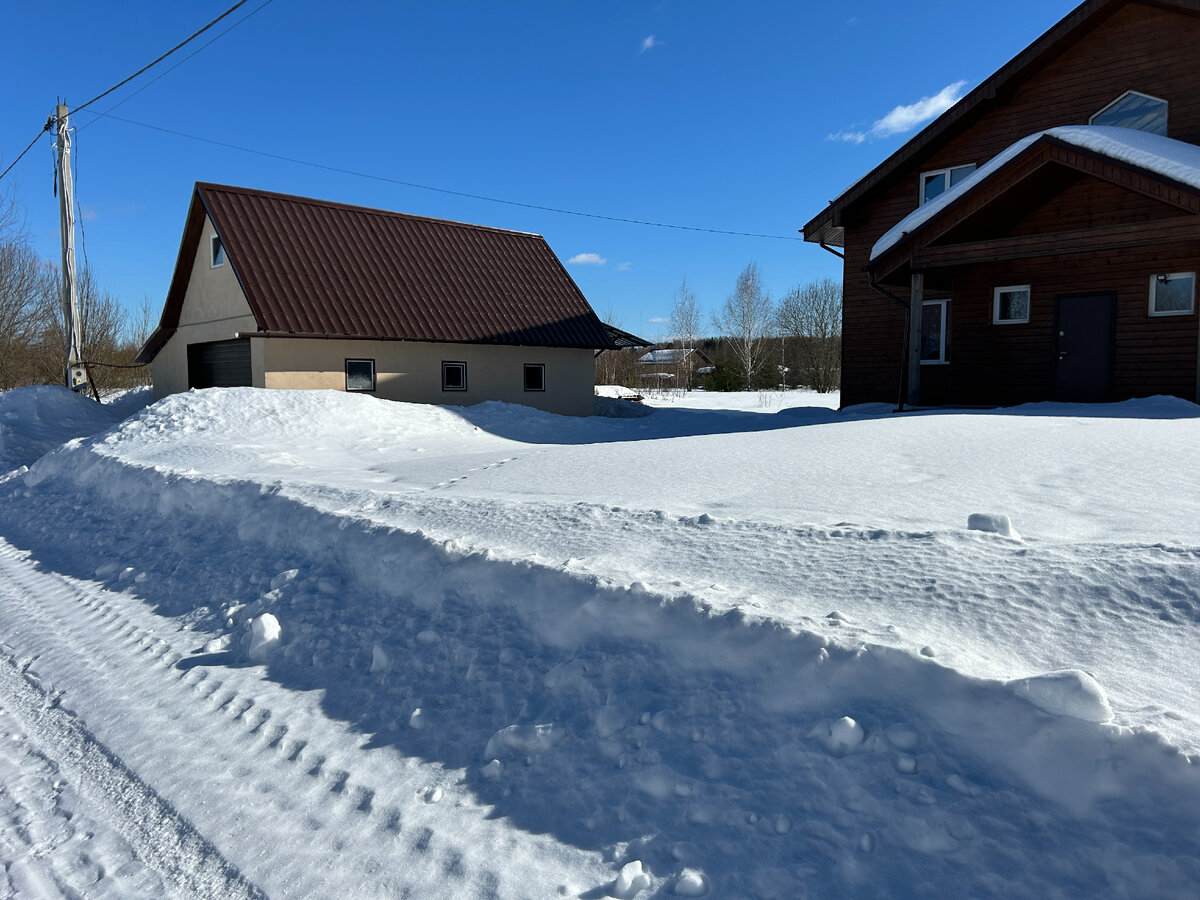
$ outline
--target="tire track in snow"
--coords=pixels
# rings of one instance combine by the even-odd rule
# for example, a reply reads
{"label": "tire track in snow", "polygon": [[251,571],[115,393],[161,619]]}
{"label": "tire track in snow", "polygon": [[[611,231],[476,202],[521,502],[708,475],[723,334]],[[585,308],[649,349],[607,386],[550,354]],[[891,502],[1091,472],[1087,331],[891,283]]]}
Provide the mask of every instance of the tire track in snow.
{"label": "tire track in snow", "polygon": [[[57,575],[32,572],[25,555],[0,538],[0,593],[4,612],[17,614],[9,640],[35,632],[34,647],[55,641],[99,674],[113,661],[103,643],[149,663],[158,673],[155,690],[164,709],[189,706],[214,725],[197,730],[194,716],[173,716],[179,721],[159,723],[161,744],[180,748],[197,739],[231,747],[227,769],[192,778],[209,784],[211,793],[224,795],[244,782],[283,781],[292,785],[259,800],[289,808],[296,781],[306,783],[307,821],[308,860],[339,853],[354,840],[342,834],[354,818],[364,831],[404,839],[428,831],[423,855],[442,881],[489,883],[496,875],[486,868],[471,871],[463,865],[463,849],[458,838],[407,824],[399,794],[361,769],[368,761],[336,752],[338,748],[275,712],[258,697],[248,697],[237,685],[239,670],[227,670],[224,676],[178,665],[186,656],[161,637],[138,625],[107,600],[108,591],[82,583],[77,585]],[[168,869],[163,876],[183,885],[185,894],[220,897],[265,896],[238,873],[238,868],[136,775],[137,765],[132,768],[101,744],[74,715],[59,709],[59,714],[76,723],[76,730],[99,749],[102,755],[169,812],[164,815],[143,815],[143,822],[165,822],[171,815],[184,824],[181,833],[202,846],[233,873],[235,889],[198,890],[179,872]],[[150,831],[131,842],[156,870],[160,860],[177,861],[176,867],[190,865],[196,854],[157,849]],[[338,881],[326,865],[317,873],[300,872],[302,886],[286,885],[304,895],[327,893]],[[19,667],[11,653],[7,665],[47,698],[58,699]],[[368,862],[388,880],[386,844]],[[256,808],[247,818],[260,817],[259,829],[270,829],[272,815]],[[59,727],[46,735],[51,747],[67,734]],[[137,696],[123,697],[136,686],[122,683],[122,698],[137,707]],[[6,695],[6,682],[0,677],[0,696]],[[40,709],[36,699],[25,705]],[[230,733],[214,740],[212,733]],[[112,796],[125,798],[119,789]]]}
{"label": "tire track in snow", "polygon": [[[241,875],[196,829],[129,769],[88,731],[76,716],[57,705],[57,698],[46,690],[9,652],[0,651],[0,691],[5,703],[42,748],[52,748],[55,763],[81,785],[90,802],[105,809],[108,819],[125,838],[144,862],[160,874],[178,892],[188,896],[222,898],[258,898],[266,895]],[[14,599],[7,585],[2,592],[6,603]]]}

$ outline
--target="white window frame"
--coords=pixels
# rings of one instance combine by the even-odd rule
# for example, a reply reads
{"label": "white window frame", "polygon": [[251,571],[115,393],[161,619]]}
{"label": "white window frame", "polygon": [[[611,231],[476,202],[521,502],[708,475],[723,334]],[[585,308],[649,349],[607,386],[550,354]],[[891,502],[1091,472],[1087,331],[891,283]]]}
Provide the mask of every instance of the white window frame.
{"label": "white window frame", "polygon": [[939,344],[939,357],[935,359],[920,359],[920,365],[947,365],[949,361],[947,355],[948,310],[950,299],[941,300],[928,300],[922,302],[922,318],[924,308],[929,306],[940,305],[941,309]]}
{"label": "white window frame", "polygon": [[[951,166],[922,172],[919,179],[918,189],[919,193],[918,205],[922,206],[954,187],[951,183],[951,172],[969,167],[971,174],[977,169],[977,165],[973,163],[965,163],[960,165]],[[939,175],[944,175],[946,180],[946,189],[933,197],[926,199],[925,192],[925,184],[928,179]]]}
{"label": "white window frame", "polygon": [[[993,324],[1001,325],[1016,324],[1027,324],[1030,320],[1032,301],[1031,289],[1029,284],[998,286],[994,288],[993,297]],[[1001,318],[1001,293],[1014,293],[1024,291],[1026,295],[1026,314],[1024,318]]]}
{"label": "white window frame", "polygon": [[[1149,292],[1148,315],[1153,317],[1176,316],[1189,316],[1194,313],[1196,305],[1195,299],[1196,277],[1196,272],[1177,272],[1151,275],[1149,279]],[[1189,306],[1184,310],[1156,310],[1157,287],[1161,280],[1168,281],[1184,277],[1192,279],[1192,291]]]}
{"label": "white window frame", "polygon": [[[525,392],[546,392],[546,368],[544,363],[525,363],[523,366],[523,388]],[[541,388],[530,388],[528,385],[528,380],[527,376],[530,369],[535,369],[540,370],[541,376]]]}
{"label": "white window frame", "polygon": [[[443,361],[441,365],[442,367],[442,391],[465,392],[467,389],[467,363],[464,361]],[[451,368],[460,368],[462,375],[462,382],[460,386],[448,386],[446,376],[447,370]]]}
{"label": "white window frame", "polygon": [[[345,358],[344,363],[344,368],[346,380],[344,389],[348,392],[353,392],[370,393],[375,391],[377,382],[375,360],[372,358]],[[370,387],[366,388],[352,388],[349,381],[350,377],[349,367],[351,363],[367,363],[370,367]]]}
{"label": "white window frame", "polygon": [[215,268],[223,266],[225,258],[223,244],[219,235],[214,233],[210,235],[210,267]]}
{"label": "white window frame", "polygon": [[[1167,108],[1164,114],[1164,136],[1169,132],[1169,115],[1170,103],[1166,99],[1135,90],[1126,90],[1090,117],[1087,124],[1092,125],[1096,119],[1103,115],[1109,110],[1127,97],[1132,95],[1161,103]],[[1158,132],[1145,132],[1149,134]]]}

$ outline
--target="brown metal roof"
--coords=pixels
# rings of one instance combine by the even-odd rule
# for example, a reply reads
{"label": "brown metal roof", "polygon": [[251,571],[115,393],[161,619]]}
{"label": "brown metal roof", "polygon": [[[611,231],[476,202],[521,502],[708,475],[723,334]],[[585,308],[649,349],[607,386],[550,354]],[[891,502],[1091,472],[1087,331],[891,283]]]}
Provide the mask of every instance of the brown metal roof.
{"label": "brown metal roof", "polygon": [[542,236],[228,186],[197,183],[162,321],[138,358],[153,358],[176,326],[206,211],[213,223],[262,332],[310,336],[611,349],[615,342]]}
{"label": "brown metal roof", "polygon": [[[993,106],[1003,101],[1012,88],[1062,51],[1063,47],[1079,40],[1122,7],[1135,0],[1085,0],[1016,56],[903,145],[884,161],[852,185],[800,229],[805,241],[844,246],[843,211],[889,184],[891,179],[917,156],[946,141],[976,121]],[[1200,12],[1199,0],[1136,0],[1147,5],[1195,14]]]}

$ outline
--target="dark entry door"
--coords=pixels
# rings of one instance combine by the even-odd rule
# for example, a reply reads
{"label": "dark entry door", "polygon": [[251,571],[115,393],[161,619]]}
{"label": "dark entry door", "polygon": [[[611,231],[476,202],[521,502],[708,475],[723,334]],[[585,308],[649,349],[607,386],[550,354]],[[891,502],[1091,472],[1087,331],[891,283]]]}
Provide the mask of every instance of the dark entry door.
{"label": "dark entry door", "polygon": [[1064,295],[1057,297],[1057,355],[1055,399],[1066,402],[1104,402],[1111,399],[1116,295],[1108,294]]}
{"label": "dark entry door", "polygon": [[250,343],[248,338],[192,344],[187,347],[189,387],[196,388],[246,386],[252,386]]}

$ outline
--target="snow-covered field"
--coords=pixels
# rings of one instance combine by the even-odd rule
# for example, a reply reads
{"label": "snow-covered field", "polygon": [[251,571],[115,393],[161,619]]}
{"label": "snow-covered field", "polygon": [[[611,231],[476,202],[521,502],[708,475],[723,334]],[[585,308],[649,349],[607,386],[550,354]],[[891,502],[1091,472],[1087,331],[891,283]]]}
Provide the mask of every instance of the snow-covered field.
{"label": "snow-covered field", "polygon": [[885,406],[836,411],[836,395],[665,395],[637,405],[601,398],[605,416],[573,420],[497,403],[462,409],[415,406],[338,393],[218,389],[175,396],[141,410],[145,394],[103,407],[54,387],[0,395],[0,531],[0,897],[989,897],[1197,897],[1200,880],[1200,406],[1164,397],[1106,406],[1033,405],[1007,411],[894,414]]}

